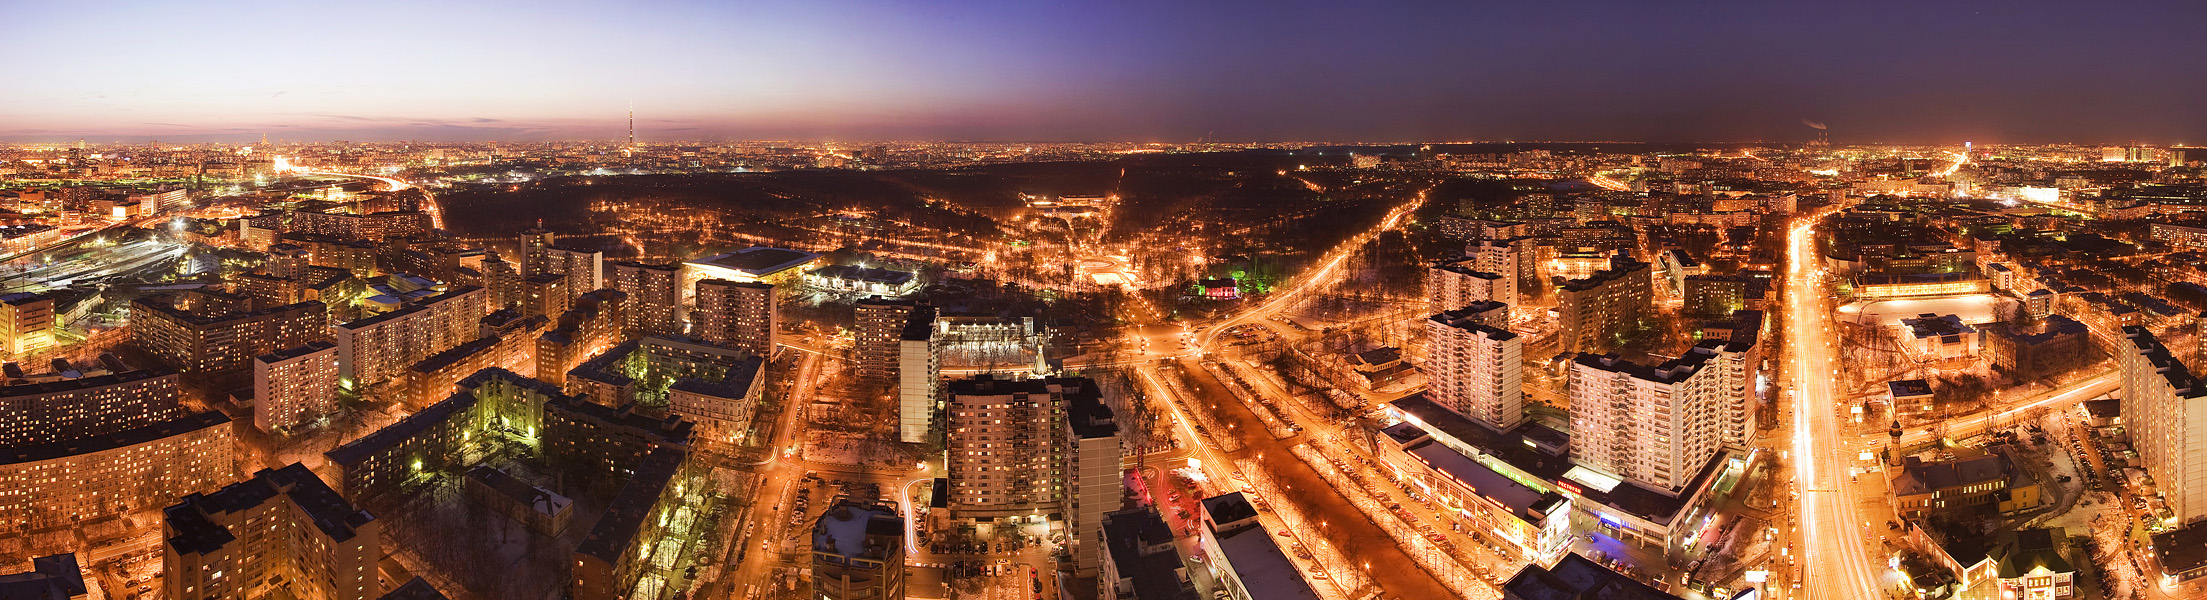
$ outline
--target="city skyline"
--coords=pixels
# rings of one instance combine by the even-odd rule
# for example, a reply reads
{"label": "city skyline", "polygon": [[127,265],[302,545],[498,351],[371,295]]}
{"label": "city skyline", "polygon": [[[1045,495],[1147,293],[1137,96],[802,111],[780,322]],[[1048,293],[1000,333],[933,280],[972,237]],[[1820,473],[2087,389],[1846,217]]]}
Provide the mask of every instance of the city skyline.
{"label": "city skyline", "polygon": [[[640,141],[802,139],[1186,142],[1212,140],[1800,142],[1816,137],[1804,120],[1828,124],[1834,143],[2207,143],[2207,119],[2183,107],[2207,94],[2207,83],[2177,75],[2207,44],[2182,29],[2206,16],[2198,6],[2163,3],[2109,7],[2039,4],[1654,6],[1599,2],[1562,7],[1517,5],[1087,4],[971,4],[954,7],[855,3],[768,6],[566,3],[535,8],[397,3],[369,7],[121,6],[96,13],[63,5],[18,4],[4,31],[39,57],[19,66],[13,91],[0,94],[0,142],[325,140],[514,141],[624,138],[632,102]],[[2122,44],[2077,32],[2125,31]]]}

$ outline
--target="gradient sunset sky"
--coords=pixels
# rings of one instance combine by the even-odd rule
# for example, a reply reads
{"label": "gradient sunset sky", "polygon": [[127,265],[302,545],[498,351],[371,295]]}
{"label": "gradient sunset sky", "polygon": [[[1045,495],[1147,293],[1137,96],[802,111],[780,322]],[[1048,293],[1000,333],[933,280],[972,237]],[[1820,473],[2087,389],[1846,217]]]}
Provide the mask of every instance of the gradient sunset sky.
{"label": "gradient sunset sky", "polygon": [[2206,3],[2192,2],[1684,2],[838,2],[39,2],[0,0],[0,36],[12,50],[0,89],[0,141],[254,140],[480,140],[613,139],[624,135],[631,101],[643,140],[822,139],[929,139],[1055,141],[1328,140],[1407,141],[1483,140],[1800,141],[1810,137],[1803,118],[1830,123],[1834,142],[2207,142]]}

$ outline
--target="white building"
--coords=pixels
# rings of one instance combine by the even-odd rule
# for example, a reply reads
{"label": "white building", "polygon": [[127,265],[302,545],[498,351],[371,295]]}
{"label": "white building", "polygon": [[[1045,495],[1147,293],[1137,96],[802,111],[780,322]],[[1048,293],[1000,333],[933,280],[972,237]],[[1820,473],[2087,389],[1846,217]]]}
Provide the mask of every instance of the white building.
{"label": "white building", "polygon": [[1574,362],[1569,381],[1572,427],[1571,452],[1574,463],[1656,489],[1680,491],[1729,439],[1743,438],[1749,413],[1745,348],[1736,351],[1724,341],[1710,340],[1695,346],[1684,356],[1651,368],[1606,355],[1581,354]]}
{"label": "white building", "polygon": [[2143,466],[2181,525],[2207,517],[2207,457],[2198,456],[2200,448],[2207,447],[2207,387],[2144,327],[2125,326],[2126,344],[2118,348],[2117,361],[2122,383],[2121,414]]}
{"label": "white building", "polygon": [[1425,281],[1427,296],[1427,311],[1442,312],[1456,309],[1477,301],[1490,300],[1513,304],[1516,300],[1516,278],[1514,273],[1502,274],[1477,270],[1475,258],[1434,265],[1427,270]]}
{"label": "white building", "polygon": [[938,396],[941,387],[939,341],[938,331],[935,326],[936,310],[933,306],[914,306],[910,312],[899,340],[896,378],[898,383],[900,440],[916,444],[926,440],[939,404]]}
{"label": "white building", "polygon": [[339,372],[336,344],[320,341],[293,348],[280,350],[256,357],[253,364],[254,424],[265,433],[278,428],[291,429],[332,411],[336,406]]}
{"label": "white building", "polygon": [[1522,338],[1514,333],[1478,322],[1475,307],[1434,314],[1425,322],[1430,342],[1426,367],[1428,382],[1427,396],[1438,404],[1499,431],[1512,429],[1524,421]]}
{"label": "white building", "polygon": [[352,322],[329,326],[337,347],[340,377],[352,386],[365,387],[405,375],[408,368],[423,358],[479,338],[480,319],[488,313],[488,293],[484,288],[469,286],[454,289],[409,307]]}

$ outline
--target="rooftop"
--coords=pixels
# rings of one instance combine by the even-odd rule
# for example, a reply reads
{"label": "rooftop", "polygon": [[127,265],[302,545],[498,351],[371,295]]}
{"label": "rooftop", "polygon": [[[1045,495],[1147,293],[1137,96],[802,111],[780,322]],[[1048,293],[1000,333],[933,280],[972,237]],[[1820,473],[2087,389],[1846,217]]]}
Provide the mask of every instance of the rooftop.
{"label": "rooftop", "polygon": [[1179,555],[1172,545],[1174,539],[1170,527],[1154,509],[1138,508],[1104,514],[1101,526],[1106,548],[1119,576],[1132,581],[1133,600],[1196,600],[1197,596],[1192,586],[1183,584],[1178,571],[1184,567]]}
{"label": "rooftop", "polygon": [[192,494],[164,510],[169,529],[177,533],[166,542],[180,553],[208,553],[219,549],[236,538],[228,529],[212,520],[209,515],[219,513],[234,513],[256,508],[280,495],[292,502],[326,537],[339,542],[350,540],[358,528],[376,519],[371,513],[357,508],[324,483],[300,462],[278,469],[262,469],[251,479],[230,485],[210,494]]}
{"label": "rooftop", "polygon": [[1504,595],[1522,600],[1678,600],[1677,596],[1670,595],[1629,577],[1606,568],[1574,552],[1565,556],[1552,567],[1544,569],[1536,564],[1527,565],[1501,587]]}
{"label": "rooftop", "polygon": [[41,461],[145,444],[152,441],[185,434],[230,423],[232,418],[219,411],[206,411],[118,432],[53,443],[7,447],[0,447],[0,465],[6,465]]}
{"label": "rooftop", "polygon": [[763,247],[752,247],[741,250],[690,260],[689,264],[733,270],[755,277],[762,277],[777,273],[818,259],[821,255],[797,250]]}
{"label": "rooftop", "polygon": [[651,451],[638,466],[631,477],[625,481],[606,512],[591,530],[588,537],[576,548],[575,553],[595,557],[609,564],[618,564],[622,554],[629,549],[667,486],[671,484],[687,459],[688,453],[682,448],[663,446]]}
{"label": "rooftop", "polygon": [[829,509],[816,521],[812,531],[813,551],[828,552],[846,558],[881,560],[891,553],[902,551],[903,519],[893,507],[845,501]]}

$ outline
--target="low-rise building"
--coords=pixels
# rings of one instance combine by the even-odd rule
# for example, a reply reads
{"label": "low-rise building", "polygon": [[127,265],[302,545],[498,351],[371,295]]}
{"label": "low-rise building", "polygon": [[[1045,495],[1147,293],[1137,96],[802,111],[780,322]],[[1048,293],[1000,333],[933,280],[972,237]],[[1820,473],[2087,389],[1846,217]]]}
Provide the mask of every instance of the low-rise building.
{"label": "low-rise building", "polygon": [[1974,356],[1982,345],[1983,335],[1978,329],[1964,322],[1956,315],[1940,315],[1925,313],[1913,318],[1902,318],[1899,332],[1901,345],[1917,360],[1941,360]]}
{"label": "low-rise building", "polygon": [[1678,596],[1671,595],[1572,552],[1550,567],[1528,564],[1501,586],[1502,599],[1509,600],[1680,600]]}
{"label": "low-rise building", "polygon": [[31,559],[32,570],[20,573],[0,574],[0,597],[12,600],[80,600],[88,597],[89,591],[74,554],[59,554]]}
{"label": "low-rise building", "polygon": [[570,525],[574,513],[572,499],[526,482],[504,471],[479,464],[466,472],[466,492],[470,500],[489,508],[526,525],[529,529],[550,537],[557,537]]}
{"label": "low-rise building", "polygon": [[1317,600],[1317,593],[1258,520],[1257,511],[1240,492],[1202,499],[1199,544],[1205,559],[1200,562],[1206,566],[1226,596],[1232,600]]}
{"label": "low-rise building", "polygon": [[1920,517],[1949,510],[1989,505],[2002,514],[2036,507],[2040,500],[2040,487],[2015,465],[2005,445],[1989,447],[1983,455],[1951,460],[1925,461],[1917,457],[1905,457],[1900,468],[1889,472],[1890,489],[1897,510],[1905,516]]}

